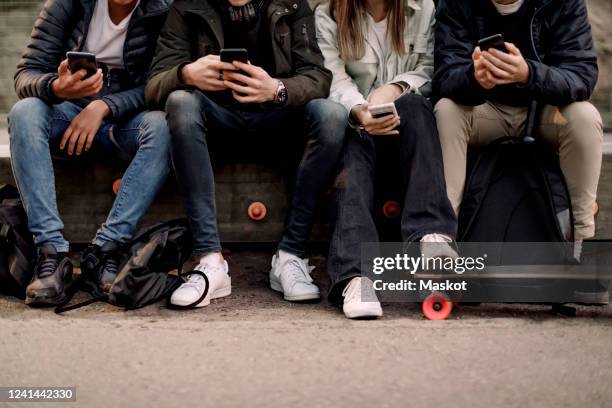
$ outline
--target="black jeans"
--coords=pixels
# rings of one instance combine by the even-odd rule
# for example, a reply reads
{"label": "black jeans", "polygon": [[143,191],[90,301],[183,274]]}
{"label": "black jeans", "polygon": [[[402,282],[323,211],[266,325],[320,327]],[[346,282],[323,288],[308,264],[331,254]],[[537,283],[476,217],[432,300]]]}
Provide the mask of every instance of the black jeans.
{"label": "black jeans", "polygon": [[335,223],[328,262],[328,273],[331,281],[330,300],[339,301],[344,286],[351,278],[361,275],[361,243],[380,241],[374,218],[375,176],[379,167],[392,160],[399,161],[398,169],[401,183],[397,188],[402,195],[401,237],[404,242],[417,241],[429,233],[441,233],[455,238],[457,225],[456,218],[446,193],[441,150],[433,109],[429,101],[425,97],[407,93],[395,102],[401,121],[398,136],[362,136],[353,131],[347,138],[334,185],[333,204]]}
{"label": "black jeans", "polygon": [[208,146],[215,141],[225,140],[223,149],[231,151],[238,146],[256,140],[265,146],[279,160],[290,153],[283,141],[287,141],[306,138],[306,147],[296,174],[291,206],[279,248],[298,256],[304,256],[310,231],[315,219],[320,193],[333,176],[336,165],[341,152],[345,134],[346,110],[340,105],[325,99],[312,100],[303,107],[285,107],[260,110],[231,110],[216,103],[199,90],[182,90],[171,93],[166,104],[167,119],[172,139],[172,160],[183,202],[190,223],[195,253],[201,254],[221,250],[216,218],[214,178]]}

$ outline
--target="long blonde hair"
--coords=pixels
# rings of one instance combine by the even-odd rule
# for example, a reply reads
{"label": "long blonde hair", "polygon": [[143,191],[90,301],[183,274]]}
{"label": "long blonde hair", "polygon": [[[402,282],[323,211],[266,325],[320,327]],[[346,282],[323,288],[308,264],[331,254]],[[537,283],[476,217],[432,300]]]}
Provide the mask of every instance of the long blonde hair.
{"label": "long blonde hair", "polygon": [[[366,12],[365,7],[365,0],[330,0],[330,9],[332,18],[335,20],[338,28],[338,45],[341,58],[347,61],[353,61],[362,58],[365,53],[365,26],[366,22],[363,17]],[[388,24],[387,31],[391,36],[393,49],[401,56],[405,53],[404,35],[405,23],[405,0],[384,0],[387,7],[387,14]]]}

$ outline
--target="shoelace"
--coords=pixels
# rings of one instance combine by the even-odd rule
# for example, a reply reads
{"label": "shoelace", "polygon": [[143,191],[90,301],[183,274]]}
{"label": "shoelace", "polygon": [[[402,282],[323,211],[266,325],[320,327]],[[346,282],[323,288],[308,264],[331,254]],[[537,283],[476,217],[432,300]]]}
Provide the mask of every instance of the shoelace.
{"label": "shoelace", "polygon": [[293,281],[298,282],[302,282],[309,283],[314,282],[310,274],[315,267],[313,266],[309,266],[307,260],[290,259],[287,263],[287,270],[288,275]]}
{"label": "shoelace", "polygon": [[[202,290],[202,286],[205,285],[205,279],[201,275],[197,274],[191,274],[188,279],[182,286],[186,288],[193,288],[197,290]],[[217,273],[223,271],[223,267],[221,265],[213,267],[207,264],[199,264],[193,269],[199,271],[205,274],[209,277],[209,280],[212,280],[212,276]]]}
{"label": "shoelace", "polygon": [[119,268],[119,262],[115,256],[110,255],[104,259],[103,264],[103,269],[114,275],[117,275]]}
{"label": "shoelace", "polygon": [[37,274],[39,278],[44,278],[53,274],[57,268],[58,266],[58,262],[56,258],[47,258],[43,260],[42,260],[38,269],[38,274]]}

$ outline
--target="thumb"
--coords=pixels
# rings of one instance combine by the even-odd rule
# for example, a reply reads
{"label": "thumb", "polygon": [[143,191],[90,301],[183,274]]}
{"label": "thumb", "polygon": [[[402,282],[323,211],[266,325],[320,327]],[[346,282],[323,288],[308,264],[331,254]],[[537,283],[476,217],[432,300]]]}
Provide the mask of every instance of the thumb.
{"label": "thumb", "polygon": [[58,74],[61,75],[66,75],[68,72],[69,71],[68,66],[68,60],[66,59],[64,59],[60,64],[58,68]]}
{"label": "thumb", "polygon": [[509,54],[520,56],[521,54],[521,53],[518,47],[517,47],[512,43],[510,43],[506,42],[505,45],[508,50],[511,53]]}

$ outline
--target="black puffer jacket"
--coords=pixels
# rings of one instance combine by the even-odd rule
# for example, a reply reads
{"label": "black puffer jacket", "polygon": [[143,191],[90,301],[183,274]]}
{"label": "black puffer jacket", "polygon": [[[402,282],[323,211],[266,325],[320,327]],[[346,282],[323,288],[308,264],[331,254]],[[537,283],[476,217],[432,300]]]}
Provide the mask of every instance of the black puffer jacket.
{"label": "black puffer jacket", "polygon": [[[525,0],[528,2],[532,45],[530,52],[535,58],[527,59],[530,69],[530,82],[524,85],[510,85],[520,89],[517,95],[529,95],[534,99],[550,105],[561,106],[574,102],[588,100],[593,92],[598,76],[597,55],[594,49],[590,25],[584,0]],[[484,37],[483,28],[483,14],[491,0],[439,0],[437,12],[435,70],[433,82],[434,93],[437,98],[447,97],[465,105],[480,105],[486,101],[488,93],[501,91],[496,88],[486,92],[475,80],[471,55],[479,39]],[[526,105],[530,101],[514,101],[518,105]]]}
{"label": "black puffer jacket", "polygon": [[[18,66],[14,79],[16,92],[20,98],[37,97],[52,103],[62,102],[53,95],[51,89],[51,82],[57,78],[57,69],[67,51],[80,51],[84,45],[97,0],[47,0],[34,26],[29,44]],[[105,80],[105,88],[98,97],[103,99],[109,106],[112,113],[112,120],[119,121],[145,109],[144,96],[144,85],[153,56],[158,34],[164,22],[172,0],[141,0],[130,21],[124,45],[123,56],[125,71],[120,83],[113,83],[109,86]]]}

